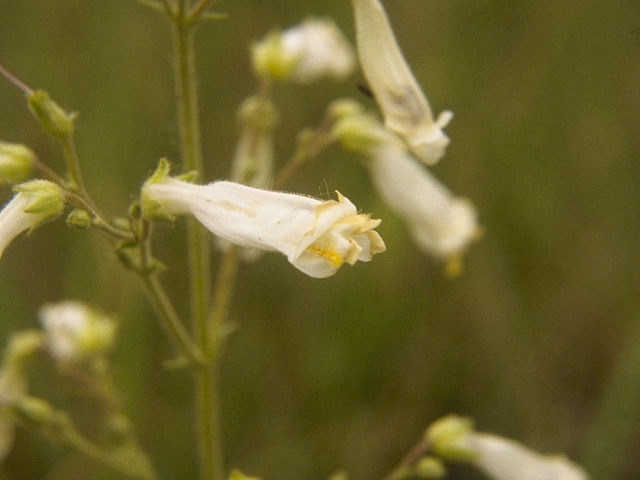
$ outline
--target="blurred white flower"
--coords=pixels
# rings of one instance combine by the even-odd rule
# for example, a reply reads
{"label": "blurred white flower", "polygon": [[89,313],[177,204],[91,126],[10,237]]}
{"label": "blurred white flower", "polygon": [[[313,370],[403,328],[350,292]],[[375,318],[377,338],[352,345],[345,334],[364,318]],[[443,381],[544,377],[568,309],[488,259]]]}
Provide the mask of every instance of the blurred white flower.
{"label": "blurred white flower", "polygon": [[39,317],[46,336],[45,340],[47,349],[55,359],[62,361],[79,361],[85,358],[105,353],[111,348],[114,342],[116,325],[112,318],[82,303],[74,301],[65,301],[60,303],[43,305],[40,309]]}
{"label": "blurred white flower", "polygon": [[170,217],[181,214],[191,214],[214,234],[239,246],[282,252],[295,267],[312,277],[323,278],[334,274],[345,262],[352,265],[357,261],[370,261],[373,255],[386,249],[381,237],[373,230],[381,221],[370,219],[368,215],[358,214],[356,208],[349,200],[338,193],[338,200],[322,201],[306,196],[258,189],[226,181],[215,182],[207,185],[196,185],[166,176],[169,167],[165,163],[143,187],[142,196],[142,206],[145,217]]}
{"label": "blurred white flower", "polygon": [[367,163],[374,185],[381,196],[393,211],[406,221],[415,241],[422,250],[439,258],[450,259],[460,254],[478,233],[477,217],[475,209],[468,199],[456,197],[425,168],[418,163],[406,150],[383,146],[376,149]]}
{"label": "blurred white flower", "polygon": [[4,207],[0,213],[0,258],[10,242],[21,233],[26,230],[32,230],[44,222],[52,220],[61,215],[64,209],[65,202],[63,190],[59,186],[52,182],[44,180],[33,180],[13,187],[17,194]]}
{"label": "blurred white flower", "polygon": [[582,469],[562,455],[542,455],[515,441],[491,434],[474,432],[472,419],[453,415],[449,415],[434,422],[427,430],[425,435],[433,451],[445,460],[469,462],[493,480],[587,480],[588,476]]}
{"label": "blurred white flower", "polygon": [[301,23],[282,32],[269,34],[266,38],[255,44],[252,49],[252,59],[254,68],[260,75],[303,83],[309,83],[326,76],[339,79],[348,75],[352,72],[355,62],[352,47],[333,21],[326,19],[310,18]]}
{"label": "blurred white flower", "polygon": [[450,121],[453,116],[451,111],[444,111],[435,120],[428,102],[407,64],[398,45],[382,4],[377,0],[352,0],[354,8],[358,54],[364,74],[384,115],[386,125],[405,140],[415,155],[428,165],[436,164],[443,155],[450,140],[442,130]]}
{"label": "blurred white flower", "polygon": [[563,456],[559,455],[542,455],[514,441],[491,434],[471,433],[460,439],[459,444],[474,453],[472,464],[491,478],[495,480],[585,480],[589,477],[582,469]]}
{"label": "blurred white flower", "polygon": [[455,275],[460,267],[460,256],[471,241],[477,237],[479,230],[475,208],[470,201],[455,196],[415,159],[397,135],[386,128],[376,118],[352,106],[343,118],[339,118],[334,126],[332,133],[345,147],[367,156],[367,161],[364,162],[370,173],[374,186],[387,205],[406,222],[417,245],[426,253],[448,261],[449,274]]}

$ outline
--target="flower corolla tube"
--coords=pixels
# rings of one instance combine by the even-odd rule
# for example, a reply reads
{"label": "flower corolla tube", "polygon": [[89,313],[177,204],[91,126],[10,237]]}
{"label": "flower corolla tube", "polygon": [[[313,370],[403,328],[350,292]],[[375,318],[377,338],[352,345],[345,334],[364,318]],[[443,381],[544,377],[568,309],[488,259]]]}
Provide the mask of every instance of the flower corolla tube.
{"label": "flower corolla tube", "polygon": [[415,155],[428,165],[434,165],[444,154],[450,138],[441,130],[451,121],[453,113],[448,110],[442,112],[435,120],[428,101],[409,68],[398,45],[384,9],[379,0],[352,0],[354,10],[358,56],[366,79],[384,116],[386,126],[403,138]]}
{"label": "flower corolla tube", "polygon": [[292,265],[311,277],[322,278],[333,275],[345,263],[352,265],[359,261],[370,261],[373,255],[385,251],[385,243],[374,229],[380,224],[380,220],[372,219],[367,215],[358,213],[355,206],[346,198],[338,193],[338,200],[321,201],[307,196],[259,189],[227,181],[219,181],[204,185],[197,185],[167,176],[168,164],[163,162],[156,173],[144,184],[142,192],[142,206],[144,215],[148,218],[171,218],[176,215],[191,214],[212,233],[239,246],[283,253]]}

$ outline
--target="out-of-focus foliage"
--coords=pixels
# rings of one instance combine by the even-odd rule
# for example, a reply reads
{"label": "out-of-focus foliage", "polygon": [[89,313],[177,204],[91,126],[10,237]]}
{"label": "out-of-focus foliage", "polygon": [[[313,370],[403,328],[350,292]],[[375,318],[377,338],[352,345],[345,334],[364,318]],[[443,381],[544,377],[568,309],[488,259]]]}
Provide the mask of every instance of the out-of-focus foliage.
{"label": "out-of-focus foliage", "polygon": [[[640,187],[640,1],[467,1],[387,0],[386,6],[401,47],[436,111],[450,108],[457,114],[447,130],[452,144],[434,172],[454,191],[475,201],[486,235],[469,250],[461,277],[447,280],[440,265],[419,253],[402,224],[378,201],[359,159],[332,148],[285,187],[321,197],[336,189],[383,221],[379,229],[389,251],[323,282],[304,276],[275,254],[242,268],[231,314],[239,327],[228,343],[222,363],[222,414],[228,466],[268,479],[324,478],[340,467],[357,479],[379,478],[393,466],[433,419],[453,411],[474,417],[479,428],[514,438],[540,451],[564,451],[589,466],[584,450],[607,452],[600,465],[611,463],[607,479],[631,479],[640,470],[638,430],[618,446],[614,424],[592,427],[602,408],[602,398],[640,322],[640,217],[638,210]],[[79,154],[88,187],[110,215],[122,215],[161,156],[179,161],[169,35],[160,17],[133,0],[0,0],[0,62],[32,87],[46,89],[64,108],[81,113],[75,125]],[[118,343],[113,356],[122,399],[162,478],[194,478],[196,464],[189,374],[158,368],[173,353],[133,278],[121,269],[98,233],[68,230],[60,220],[12,243],[0,261],[0,337],[35,324],[39,305],[65,298],[79,298],[121,318]],[[255,89],[248,54],[249,44],[272,28],[288,26],[311,14],[331,16],[354,39],[349,1],[236,0],[215,5],[230,14],[229,19],[201,26],[198,37],[202,130],[208,180],[228,177],[237,134],[236,109]],[[276,163],[282,166],[290,156],[298,129],[319,123],[326,103],[337,96],[358,96],[358,75],[344,82],[275,88],[281,119],[276,138]],[[86,479],[86,459],[19,430],[14,453],[0,469],[0,479]],[[0,139],[28,145],[47,164],[62,168],[61,153],[28,112],[22,92],[0,79]],[[186,310],[182,221],[175,227],[156,228],[157,252],[170,268],[163,276],[175,301]],[[45,365],[35,363],[33,389],[90,426],[93,411]],[[640,417],[625,418],[620,425],[639,425]],[[3,186],[0,201],[12,195]],[[635,394],[631,386],[619,395]]]}

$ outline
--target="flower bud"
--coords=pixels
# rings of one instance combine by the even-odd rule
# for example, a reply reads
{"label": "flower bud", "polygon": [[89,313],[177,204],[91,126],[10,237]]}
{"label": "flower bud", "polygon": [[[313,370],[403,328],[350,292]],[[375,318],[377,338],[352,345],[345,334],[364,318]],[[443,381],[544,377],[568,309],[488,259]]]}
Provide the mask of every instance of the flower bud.
{"label": "flower bud", "polygon": [[354,63],[354,56],[350,45],[342,33],[330,19],[311,19],[282,32],[272,32],[263,40],[253,45],[252,50],[252,61],[254,70],[262,76],[279,80],[288,80],[300,83],[308,83],[325,76],[342,78],[351,73]]}
{"label": "flower bud", "polygon": [[417,477],[426,480],[438,479],[443,478],[446,474],[446,470],[442,462],[437,458],[430,456],[425,456],[416,463],[414,470]]}
{"label": "flower bud", "polygon": [[23,145],[19,144],[0,142],[0,184],[4,183],[9,184],[20,182],[25,180],[30,176],[33,169],[33,165],[35,160],[35,154],[28,148]]}
{"label": "flower bud", "polygon": [[85,229],[90,228],[93,224],[93,220],[90,214],[86,210],[77,208],[70,212],[66,219],[66,223],[69,227],[79,229]]}
{"label": "flower bud", "polygon": [[434,452],[445,459],[456,461],[466,461],[471,460],[474,456],[474,451],[461,444],[461,440],[468,434],[473,431],[473,422],[470,418],[460,417],[456,415],[449,415],[434,422],[427,430],[425,436],[432,446]]}
{"label": "flower bud", "polygon": [[40,90],[29,93],[27,97],[29,106],[32,112],[40,122],[45,131],[54,137],[59,138],[63,138],[73,134],[75,115],[66,113],[59,105],[52,100],[47,92]]}

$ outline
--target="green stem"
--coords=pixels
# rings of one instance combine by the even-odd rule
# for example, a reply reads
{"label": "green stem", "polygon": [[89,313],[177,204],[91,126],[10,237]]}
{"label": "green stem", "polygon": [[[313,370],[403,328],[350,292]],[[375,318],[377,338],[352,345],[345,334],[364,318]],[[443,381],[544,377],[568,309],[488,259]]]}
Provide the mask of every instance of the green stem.
{"label": "green stem", "polygon": [[230,245],[222,259],[216,282],[214,293],[214,300],[209,322],[210,343],[215,349],[214,354],[218,354],[218,346],[221,340],[221,336],[224,332],[224,325],[227,318],[231,300],[235,287],[235,283],[238,261],[238,249],[240,248],[235,245]]}
{"label": "green stem", "polygon": [[640,364],[640,322],[631,322],[630,330],[626,338],[626,345],[620,355],[610,380],[605,387],[598,410],[590,427],[586,433],[585,447],[582,455],[584,468],[593,479],[620,478],[622,466],[625,458],[630,459],[632,454],[633,438],[637,431],[638,420],[640,416],[640,377],[638,373]]}
{"label": "green stem", "polygon": [[[72,135],[69,134],[62,139],[61,142],[69,174],[69,176],[75,190],[77,190],[80,195],[91,203],[87,190],[82,177],[80,165]],[[96,206],[93,208],[97,210]]]}
{"label": "green stem", "polygon": [[211,3],[212,3],[212,0],[199,0],[193,7],[190,11],[188,15],[188,16],[190,20],[194,20],[200,17],[200,16],[204,11],[207,6]]}
{"label": "green stem", "polygon": [[297,173],[297,171],[318,155],[331,144],[334,140],[330,137],[329,133],[335,120],[332,115],[327,114],[319,126],[311,132],[309,137],[299,139],[297,147],[292,158],[282,169],[278,174],[273,183],[273,189],[280,189],[291,178]]}
{"label": "green stem", "polygon": [[401,477],[403,472],[410,468],[413,464],[428,453],[431,447],[430,442],[425,438],[423,438],[407,453],[393,470],[382,479],[385,480],[393,480],[396,478]]}
{"label": "green stem", "polygon": [[[183,169],[196,171],[199,177],[203,178],[203,168],[199,124],[194,45],[194,18],[189,15],[189,6],[187,0],[179,0],[175,14],[172,18],[172,27],[175,61],[176,93],[177,98]],[[196,396],[196,426],[198,433],[200,460],[200,479],[205,480],[221,480],[223,476],[223,469],[218,411],[217,367],[214,359],[210,365],[201,367],[195,374]],[[191,296],[191,311],[196,339],[201,351],[208,356],[213,348],[209,343],[208,318],[211,271],[210,270],[210,244],[205,232],[195,220],[189,219],[187,234],[187,245],[189,257],[189,272]]]}
{"label": "green stem", "polygon": [[158,281],[154,274],[147,274],[140,272],[139,276],[154,310],[168,334],[175,342],[183,356],[195,365],[205,365],[205,360],[201,352],[197,346],[193,343],[173,307],[166,293]]}
{"label": "green stem", "polygon": [[130,477],[148,480],[153,480],[157,478],[146,458],[144,462],[136,462],[132,463],[128,457],[122,458],[116,455],[111,454],[95,444],[85,437],[69,422],[64,422],[66,423],[63,436],[63,441],[80,452],[98,462],[124,474]]}

